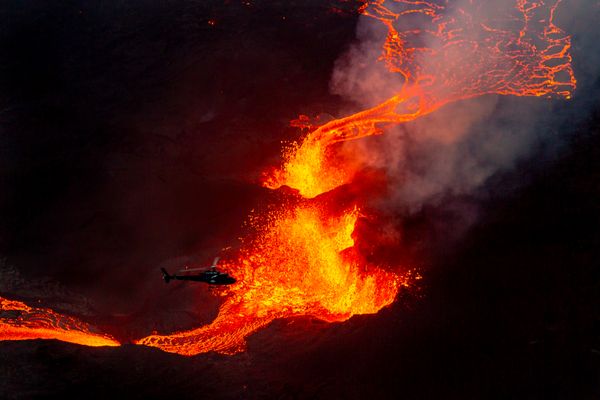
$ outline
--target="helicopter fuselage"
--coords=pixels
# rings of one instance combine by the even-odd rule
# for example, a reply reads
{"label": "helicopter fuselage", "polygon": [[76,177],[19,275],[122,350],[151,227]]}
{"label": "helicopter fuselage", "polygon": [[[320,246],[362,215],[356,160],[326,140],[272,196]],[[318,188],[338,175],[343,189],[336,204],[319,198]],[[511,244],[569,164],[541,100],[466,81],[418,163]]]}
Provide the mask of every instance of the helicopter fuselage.
{"label": "helicopter fuselage", "polygon": [[186,274],[176,275],[169,275],[168,280],[176,280],[189,281],[202,282],[207,283],[211,285],[228,285],[232,284],[236,282],[235,278],[232,277],[226,273],[222,273],[217,271],[206,271],[199,274],[191,275]]}

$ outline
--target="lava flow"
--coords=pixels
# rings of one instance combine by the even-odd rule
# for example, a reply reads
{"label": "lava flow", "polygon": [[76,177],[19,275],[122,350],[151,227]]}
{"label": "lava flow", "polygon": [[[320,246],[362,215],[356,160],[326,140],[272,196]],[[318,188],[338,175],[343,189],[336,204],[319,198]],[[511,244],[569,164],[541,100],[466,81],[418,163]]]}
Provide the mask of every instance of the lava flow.
{"label": "lava flow", "polygon": [[[401,287],[410,285],[415,274],[370,264],[354,244],[361,240],[354,231],[363,203],[346,199],[333,210],[320,201],[342,185],[351,183],[362,167],[357,163],[340,162],[335,156],[333,144],[383,133],[388,126],[413,120],[432,112],[448,103],[487,94],[570,97],[576,83],[571,66],[570,38],[552,22],[559,1],[525,0],[506,1],[500,9],[481,1],[374,0],[366,2],[360,10],[364,15],[382,23],[387,32],[381,58],[392,75],[397,77],[398,86],[390,98],[366,110],[325,124],[312,131],[299,143],[286,150],[282,168],[272,173],[262,184],[274,190],[284,185],[297,189],[299,196],[288,195],[286,200],[272,206],[271,211],[250,218],[254,233],[243,239],[239,255],[224,263],[222,267],[239,281],[223,293],[225,299],[215,320],[210,324],[193,330],[164,335],[153,335],[140,339],[135,343],[185,355],[192,355],[212,351],[231,354],[243,350],[248,335],[278,318],[308,316],[327,321],[343,321],[357,314],[375,313],[393,302]],[[1,320],[1,338],[47,337],[70,341],[79,340],[67,335],[71,330],[88,332],[69,318],[66,324],[43,322],[40,326],[28,323],[29,318],[17,317],[22,325]],[[99,343],[115,343],[106,337],[90,336],[98,339]],[[414,18],[424,27],[416,30]],[[57,315],[45,309],[42,315]]]}
{"label": "lava flow", "polygon": [[[142,339],[137,343],[158,347],[164,350],[188,355],[207,351],[234,352],[242,349],[246,335],[276,318],[306,315],[328,321],[342,321],[355,314],[374,313],[393,301],[400,286],[410,284],[408,274],[395,274],[373,266],[367,266],[353,247],[352,235],[357,217],[356,210],[348,210],[340,217],[334,217],[308,200],[352,181],[360,166],[337,161],[331,154],[331,144],[383,133],[386,126],[410,121],[427,114],[450,102],[487,94],[526,96],[561,96],[569,98],[576,82],[570,64],[570,38],[555,25],[553,19],[558,2],[547,3],[518,0],[506,9],[485,9],[483,2],[470,1],[461,8],[454,3],[405,0],[377,0],[365,3],[362,13],[383,23],[388,32],[381,57],[390,72],[399,76],[397,93],[379,105],[347,117],[332,121],[309,133],[301,143],[290,147],[284,155],[284,166],[269,176],[263,184],[273,190],[285,185],[297,189],[306,200],[299,205],[281,204],[278,210],[271,213],[257,239],[247,243],[237,261],[229,263],[229,271],[241,281],[232,287],[214,322],[198,329],[169,335],[155,335]],[[409,22],[405,31],[398,28],[406,18],[424,17],[430,27],[418,30]]]}
{"label": "lava flow", "polygon": [[327,321],[343,321],[355,314],[375,313],[383,307],[392,303],[400,286],[408,284],[408,279],[374,267],[368,270],[358,254],[353,250],[354,242],[352,235],[359,213],[355,208],[337,217],[324,214],[323,208],[312,205],[300,205],[284,211],[275,211],[259,217],[251,223],[259,230],[255,238],[246,243],[238,262],[223,265],[241,282],[231,288],[216,320],[209,325],[193,330],[166,336],[154,335],[142,339],[137,343],[158,347],[166,351],[189,355],[213,350],[231,354],[243,349],[248,334],[278,318],[298,316],[310,316]]}
{"label": "lava flow", "polygon": [[59,314],[49,309],[31,307],[22,302],[6,299],[0,296],[0,340],[9,340],[48,339],[54,339],[66,342],[89,346],[120,346],[119,342],[104,334],[93,332],[93,328],[89,325],[74,318]]}
{"label": "lava flow", "polygon": [[[313,197],[349,182],[360,166],[347,164],[335,165],[328,152],[332,144],[383,133],[387,126],[410,121],[428,114],[449,103],[487,94],[526,96],[545,96],[556,95],[569,98],[576,85],[570,57],[571,38],[554,24],[554,14],[560,1],[530,1],[526,0],[506,1],[503,7],[487,5],[482,1],[469,2],[397,0],[376,0],[365,3],[362,14],[382,22],[388,31],[380,60],[384,62],[388,70],[398,78],[398,88],[393,96],[380,104],[350,116],[332,121],[311,132],[301,143],[292,146],[284,153],[284,164],[281,169],[273,171],[263,184],[272,189],[285,185],[298,189],[305,197]],[[420,18],[427,27],[422,29],[414,29],[414,18]],[[408,28],[400,30],[404,22]]]}

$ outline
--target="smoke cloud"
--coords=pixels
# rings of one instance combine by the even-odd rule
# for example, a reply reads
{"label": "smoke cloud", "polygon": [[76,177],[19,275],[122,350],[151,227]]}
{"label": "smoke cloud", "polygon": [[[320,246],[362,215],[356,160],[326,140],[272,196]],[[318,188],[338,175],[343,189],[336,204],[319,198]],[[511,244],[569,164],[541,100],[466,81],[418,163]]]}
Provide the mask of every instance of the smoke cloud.
{"label": "smoke cloud", "polygon": [[[343,143],[343,151],[350,152],[366,166],[385,170],[390,180],[391,196],[378,206],[399,211],[405,215],[413,215],[428,206],[449,207],[453,198],[469,198],[476,204],[479,197],[487,195],[492,187],[493,176],[514,170],[520,162],[531,162],[533,157],[551,159],[563,148],[565,135],[572,131],[565,127],[589,115],[589,105],[585,103],[585,92],[597,83],[598,73],[596,68],[599,51],[595,45],[597,34],[592,25],[599,12],[598,1],[573,1],[560,3],[556,10],[555,23],[573,38],[572,50],[578,87],[572,100],[492,95],[485,95],[449,104],[429,115],[391,129],[380,137]],[[400,74],[390,72],[381,60],[381,45],[385,40],[387,29],[379,20],[361,15],[357,29],[357,42],[337,61],[330,84],[332,92],[352,101],[361,109],[372,107],[396,93],[404,82]],[[486,65],[486,61],[469,59],[469,54],[455,53],[445,66],[456,69],[449,73],[475,76],[493,65]],[[506,12],[507,2],[496,0],[476,9],[475,13]],[[459,210],[465,226],[475,220],[477,207],[469,206]],[[427,21],[414,18],[405,22],[421,29],[428,29]],[[428,53],[416,55],[414,61],[427,69]],[[472,2],[455,2],[451,12],[458,12]],[[522,185],[527,182],[527,170],[519,174]],[[440,45],[432,42],[424,45],[434,47]],[[507,25],[501,29],[515,29]]]}

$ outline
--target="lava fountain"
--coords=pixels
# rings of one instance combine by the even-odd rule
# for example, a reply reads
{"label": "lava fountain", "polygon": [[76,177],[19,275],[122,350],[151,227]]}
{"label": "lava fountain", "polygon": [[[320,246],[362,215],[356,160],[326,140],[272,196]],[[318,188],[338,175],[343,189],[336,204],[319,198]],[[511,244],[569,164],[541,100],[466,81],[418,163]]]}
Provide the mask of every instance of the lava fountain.
{"label": "lava fountain", "polygon": [[331,216],[315,205],[303,205],[280,211],[275,211],[258,217],[253,223],[258,229],[256,236],[245,245],[238,261],[223,266],[235,275],[240,283],[231,287],[215,321],[209,325],[193,330],[166,336],[154,335],[142,339],[137,343],[158,347],[164,350],[189,355],[214,350],[226,353],[233,353],[244,349],[245,338],[248,334],[278,318],[301,316],[309,316],[332,322],[345,320],[356,314],[376,313],[383,307],[392,303],[400,286],[409,284],[408,277],[403,277],[374,267],[368,272],[363,259],[354,249],[353,231],[360,211],[355,208],[338,216]]}
{"label": "lava fountain", "polygon": [[[387,34],[382,46],[381,60],[391,75],[398,77],[398,86],[391,97],[365,110],[327,123],[314,129],[299,142],[285,150],[283,166],[266,175],[263,185],[274,190],[284,185],[296,189],[298,194],[285,196],[268,211],[249,217],[254,233],[244,238],[238,255],[223,263],[223,268],[237,278],[237,283],[224,290],[224,301],[214,322],[196,329],[164,335],[153,335],[140,339],[135,343],[185,355],[192,355],[212,351],[231,354],[244,350],[247,336],[278,318],[307,316],[327,321],[344,321],[354,315],[375,313],[393,302],[400,288],[411,284],[418,275],[405,267],[373,265],[361,254],[356,245],[361,239],[354,230],[365,204],[356,199],[344,199],[335,207],[328,206],[321,200],[355,179],[361,167],[358,163],[342,162],[335,155],[335,143],[384,133],[387,127],[419,118],[451,102],[488,94],[569,98],[576,84],[571,66],[570,37],[554,24],[554,17],[559,1],[506,0],[500,9],[483,1],[374,0],[365,2],[359,12],[380,22]],[[20,327],[2,322],[0,336],[5,339],[35,337],[77,340],[56,334],[72,328],[69,322],[64,327],[49,323],[50,333],[25,323]],[[98,338],[99,343],[112,343],[108,338]],[[418,30],[413,20],[419,18]],[[75,324],[74,330],[85,331]]]}

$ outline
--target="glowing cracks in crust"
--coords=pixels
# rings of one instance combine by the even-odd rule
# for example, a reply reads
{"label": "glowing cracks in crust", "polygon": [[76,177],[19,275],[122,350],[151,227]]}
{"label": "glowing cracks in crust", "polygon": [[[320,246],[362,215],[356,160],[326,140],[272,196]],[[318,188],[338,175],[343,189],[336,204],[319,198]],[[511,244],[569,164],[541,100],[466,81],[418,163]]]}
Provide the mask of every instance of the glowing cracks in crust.
{"label": "glowing cracks in crust", "polygon": [[[350,181],[356,172],[352,165],[335,165],[328,153],[332,144],[342,141],[352,140],[383,133],[386,126],[411,121],[434,111],[447,103],[488,94],[547,97],[554,96],[570,97],[576,85],[571,63],[571,38],[554,24],[554,14],[561,1],[507,1],[499,10],[484,2],[442,2],[407,0],[378,0],[365,3],[363,14],[380,22],[388,29],[380,58],[391,72],[401,77],[397,93],[386,101],[369,109],[325,124],[310,133],[300,142],[285,150],[283,167],[266,178],[263,184],[273,189],[286,185],[299,190],[302,195],[311,198]],[[408,28],[402,31],[403,22],[419,16],[427,22],[422,29]],[[460,8],[454,4],[460,4],[466,8]]]}

